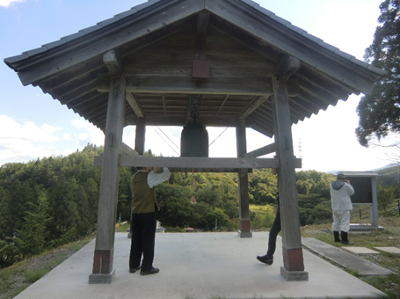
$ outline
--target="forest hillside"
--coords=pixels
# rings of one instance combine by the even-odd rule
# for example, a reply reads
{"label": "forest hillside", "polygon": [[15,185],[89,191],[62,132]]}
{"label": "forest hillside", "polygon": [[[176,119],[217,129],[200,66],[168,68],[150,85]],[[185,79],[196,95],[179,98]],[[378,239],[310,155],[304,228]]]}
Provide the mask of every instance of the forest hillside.
{"label": "forest hillside", "polygon": [[[50,157],[24,163],[9,163],[0,167],[0,267],[7,267],[22,259],[82,238],[96,232],[97,208],[101,169],[94,165],[94,157],[102,154],[103,148],[88,144],[82,151],[78,151],[65,157]],[[157,195],[161,208],[158,219],[168,231],[184,231],[188,226],[202,231],[235,231],[239,228],[238,207],[238,179],[236,173],[172,173],[170,179],[156,188]],[[298,171],[296,175],[299,200],[300,221],[302,226],[329,220],[331,216],[329,193],[329,183],[335,179],[333,175],[314,171]],[[277,179],[270,169],[254,169],[249,175],[249,192],[251,208],[251,230],[267,230],[272,223],[276,207]],[[392,206],[400,197],[399,182],[400,172],[398,168],[385,170],[378,178],[378,196],[380,203],[386,209]],[[129,221],[131,192],[129,184],[132,173],[129,168],[120,168],[120,175],[116,223]],[[191,197],[195,196],[196,204],[191,203]]]}

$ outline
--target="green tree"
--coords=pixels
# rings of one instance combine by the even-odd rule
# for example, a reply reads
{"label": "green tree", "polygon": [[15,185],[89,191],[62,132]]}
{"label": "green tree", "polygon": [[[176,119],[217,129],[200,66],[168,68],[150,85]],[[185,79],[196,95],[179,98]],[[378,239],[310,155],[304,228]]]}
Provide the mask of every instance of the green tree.
{"label": "green tree", "polygon": [[164,226],[179,227],[185,227],[192,223],[191,221],[193,216],[193,208],[190,202],[191,195],[191,191],[186,187],[181,186],[177,185],[172,185],[164,183],[157,186],[156,189],[157,196],[160,206],[161,211],[158,215],[158,219]]}
{"label": "green tree", "polygon": [[215,208],[215,209],[209,211],[205,216],[205,217],[207,224],[207,229],[211,231],[216,229],[216,227],[218,231],[218,228],[226,226],[229,220],[229,217],[225,214],[223,210],[219,208]]}
{"label": "green tree", "polygon": [[378,186],[378,207],[380,211],[384,213],[390,211],[391,209],[394,205],[396,201],[396,197],[398,189],[395,187],[388,187]]}
{"label": "green tree", "polygon": [[8,220],[9,216],[8,211],[7,204],[9,200],[8,192],[0,186],[0,240],[6,235],[7,225]]}
{"label": "green tree", "polygon": [[268,203],[270,204],[275,203],[275,200],[278,189],[277,188],[277,176],[272,173],[271,169],[262,169],[260,170],[254,169],[252,173],[249,176],[249,190],[250,200],[249,200],[251,204],[264,204]]}
{"label": "green tree", "polygon": [[47,248],[48,242],[48,235],[49,235],[47,226],[50,220],[49,213],[49,209],[48,200],[45,193],[42,192],[39,197],[37,203],[29,202],[27,204],[28,208],[25,212],[24,223],[21,230],[17,230],[15,241],[17,246],[24,256],[40,254],[42,252]]}
{"label": "green tree", "polygon": [[375,83],[374,88],[371,94],[363,97],[358,105],[357,110],[359,117],[359,127],[355,130],[360,144],[367,147],[372,137],[375,136],[379,139],[388,135],[389,132],[399,133],[400,129],[400,25],[400,0],[386,0],[380,4],[381,13],[378,19],[379,24],[376,29],[373,42],[366,50],[364,58],[368,62],[377,67],[387,71],[387,75],[379,81]]}

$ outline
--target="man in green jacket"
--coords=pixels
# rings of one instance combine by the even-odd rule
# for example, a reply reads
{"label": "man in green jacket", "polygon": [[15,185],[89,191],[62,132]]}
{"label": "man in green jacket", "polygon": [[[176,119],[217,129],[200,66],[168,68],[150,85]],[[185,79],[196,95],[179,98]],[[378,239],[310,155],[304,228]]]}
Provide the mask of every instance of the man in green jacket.
{"label": "man in green jacket", "polygon": [[153,267],[155,242],[156,222],[156,212],[160,210],[155,192],[154,187],[169,179],[170,175],[168,168],[164,167],[162,172],[158,174],[159,168],[152,169],[139,167],[137,172],[132,176],[130,185],[132,193],[132,213],[130,230],[132,234],[129,264],[130,273],[134,273],[141,268],[141,275],[155,274],[159,272],[159,269]]}

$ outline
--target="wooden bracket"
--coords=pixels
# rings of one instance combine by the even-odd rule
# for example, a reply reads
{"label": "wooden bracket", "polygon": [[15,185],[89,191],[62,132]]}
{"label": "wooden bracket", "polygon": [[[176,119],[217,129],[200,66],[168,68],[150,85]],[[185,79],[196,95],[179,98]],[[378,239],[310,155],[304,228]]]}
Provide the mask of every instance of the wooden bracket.
{"label": "wooden bracket", "polygon": [[285,55],[280,61],[278,65],[277,74],[277,80],[280,81],[287,81],[291,76],[297,72],[300,67],[300,60],[295,57],[291,56]]}

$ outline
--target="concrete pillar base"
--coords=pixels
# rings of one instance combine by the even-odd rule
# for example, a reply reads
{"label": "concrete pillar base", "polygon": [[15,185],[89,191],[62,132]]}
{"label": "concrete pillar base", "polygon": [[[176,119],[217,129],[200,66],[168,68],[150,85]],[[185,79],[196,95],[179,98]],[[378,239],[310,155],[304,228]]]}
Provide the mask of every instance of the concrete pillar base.
{"label": "concrete pillar base", "polygon": [[114,278],[116,273],[116,269],[113,269],[111,273],[107,274],[102,273],[98,274],[90,274],[89,277],[89,284],[111,284]]}
{"label": "concrete pillar base", "polygon": [[252,238],[252,233],[250,232],[244,232],[240,230],[239,229],[238,234],[241,238]]}
{"label": "concrete pillar base", "polygon": [[281,268],[281,275],[288,281],[308,281],[308,272],[304,271],[290,271],[286,270],[282,265]]}

